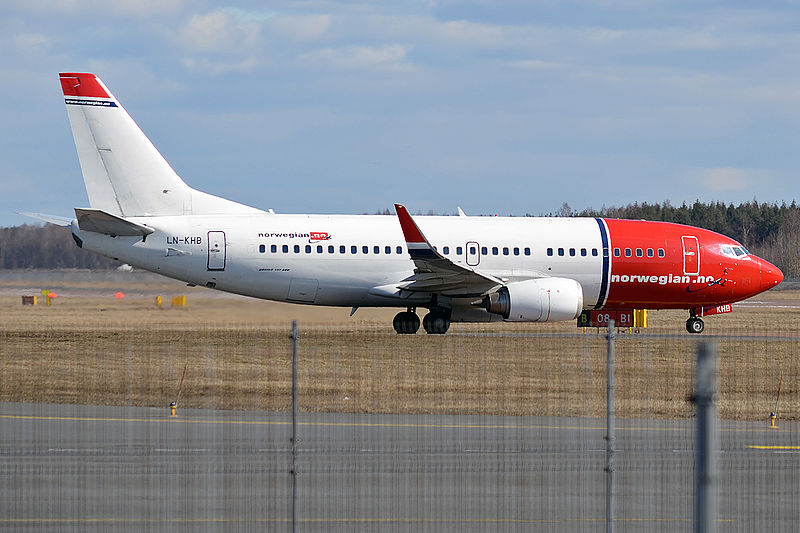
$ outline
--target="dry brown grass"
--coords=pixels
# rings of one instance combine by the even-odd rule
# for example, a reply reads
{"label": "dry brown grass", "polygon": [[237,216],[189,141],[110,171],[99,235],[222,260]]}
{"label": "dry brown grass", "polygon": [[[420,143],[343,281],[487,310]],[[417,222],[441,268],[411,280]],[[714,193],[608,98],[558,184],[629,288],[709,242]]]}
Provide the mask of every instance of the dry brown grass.
{"label": "dry brown grass", "polygon": [[[466,325],[454,324],[448,336],[397,336],[389,326],[394,310],[361,310],[351,319],[349,310],[297,306],[215,295],[207,291],[191,293],[187,309],[156,309],[151,294],[114,300],[111,286],[107,295],[60,297],[52,307],[22,307],[19,296],[0,297],[0,400],[111,405],[165,406],[175,399],[183,370],[187,368],[180,406],[245,410],[287,410],[290,406],[290,320],[300,321],[300,400],[303,411],[453,413],[602,416],[605,409],[605,338],[593,330],[584,335],[571,323]],[[800,405],[797,359],[799,316],[798,310],[741,308],[731,315],[707,318],[707,335],[736,336],[718,340],[720,371],[719,411],[725,419],[763,420],[773,408],[779,376],[784,375],[779,417],[797,419]],[[639,334],[620,333],[616,347],[617,412],[620,417],[689,417],[695,353],[698,337],[683,333],[684,312],[650,312],[650,328]],[[800,299],[794,290],[764,294],[761,298],[784,306]],[[782,340],[767,340],[763,336],[781,336]]]}

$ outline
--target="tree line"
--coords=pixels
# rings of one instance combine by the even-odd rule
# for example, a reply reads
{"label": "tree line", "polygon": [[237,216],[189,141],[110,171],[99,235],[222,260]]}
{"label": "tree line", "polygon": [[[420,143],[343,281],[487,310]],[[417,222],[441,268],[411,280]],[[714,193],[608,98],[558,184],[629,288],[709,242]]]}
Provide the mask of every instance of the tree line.
{"label": "tree line", "polygon": [[[786,277],[800,277],[800,209],[793,200],[792,204],[761,203],[754,200],[736,205],[719,202],[703,203],[697,201],[690,205],[673,206],[667,201],[660,204],[635,203],[620,207],[605,207],[574,212],[566,202],[552,216],[578,216],[637,219],[682,223],[711,230],[734,238],[752,252],[772,262],[782,269]],[[0,269],[48,269],[71,268],[105,270],[117,268],[121,263],[80,249],[73,242],[69,228],[47,224],[43,226],[28,225],[0,228]],[[382,214],[394,214],[388,208]]]}
{"label": "tree line", "polygon": [[43,226],[26,224],[19,226],[0,228],[0,269],[70,269],[111,270],[119,267],[121,263],[81,249],[73,242],[70,228],[48,224]]}

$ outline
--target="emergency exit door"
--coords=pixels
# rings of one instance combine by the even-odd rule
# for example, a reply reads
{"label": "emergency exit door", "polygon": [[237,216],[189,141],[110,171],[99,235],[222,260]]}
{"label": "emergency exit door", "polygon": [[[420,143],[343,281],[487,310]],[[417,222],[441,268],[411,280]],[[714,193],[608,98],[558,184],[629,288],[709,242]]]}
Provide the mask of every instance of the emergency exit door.
{"label": "emergency exit door", "polygon": [[208,254],[207,269],[210,271],[224,271],[226,262],[226,244],[225,233],[222,231],[208,231]]}

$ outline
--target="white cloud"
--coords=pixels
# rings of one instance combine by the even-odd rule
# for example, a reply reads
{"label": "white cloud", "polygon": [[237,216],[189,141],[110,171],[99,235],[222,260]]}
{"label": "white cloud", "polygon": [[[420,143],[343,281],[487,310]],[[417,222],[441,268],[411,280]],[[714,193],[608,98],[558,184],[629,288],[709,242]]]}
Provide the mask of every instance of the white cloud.
{"label": "white cloud", "polygon": [[327,33],[331,27],[332,17],[327,14],[298,15],[284,14],[273,17],[267,24],[268,31],[277,37],[291,40],[297,42],[307,42],[317,40]]}
{"label": "white cloud", "polygon": [[530,59],[520,60],[507,62],[509,66],[516,69],[527,70],[549,70],[560,69],[564,67],[564,65],[556,62],[547,61]]}
{"label": "white cloud", "polygon": [[184,67],[188,70],[199,71],[213,75],[219,75],[231,72],[249,72],[255,70],[259,65],[258,60],[251,56],[238,61],[226,61],[214,60],[206,58],[186,58],[183,62]]}
{"label": "white cloud", "polygon": [[257,44],[262,23],[239,18],[227,10],[217,10],[205,14],[192,16],[179,31],[179,38],[182,45],[187,49],[194,52],[227,52],[252,48]]}
{"label": "white cloud", "polygon": [[25,33],[14,36],[14,45],[17,50],[23,54],[28,55],[42,55],[48,52],[51,47],[51,41],[49,37],[45,35],[37,33]]}
{"label": "white cloud", "polygon": [[180,11],[185,4],[185,0],[52,0],[46,1],[10,0],[14,7],[23,11],[33,13],[46,14],[59,13],[64,14],[101,13],[122,16],[132,16],[140,18],[159,17]]}
{"label": "white cloud", "polygon": [[400,68],[408,68],[406,61],[406,47],[395,44],[381,47],[351,46],[338,48],[327,48],[305,54],[301,54],[299,59],[306,64],[325,67],[347,69]]}

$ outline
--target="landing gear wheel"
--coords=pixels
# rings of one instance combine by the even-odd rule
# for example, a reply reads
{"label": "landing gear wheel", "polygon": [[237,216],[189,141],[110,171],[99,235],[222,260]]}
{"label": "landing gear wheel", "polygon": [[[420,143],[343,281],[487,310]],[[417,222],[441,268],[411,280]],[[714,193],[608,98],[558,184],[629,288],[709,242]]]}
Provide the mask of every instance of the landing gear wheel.
{"label": "landing gear wheel", "polygon": [[422,325],[427,334],[445,334],[449,328],[450,324],[450,321],[448,317],[442,314],[434,312],[430,312],[424,317]]}
{"label": "landing gear wheel", "polygon": [[415,334],[418,330],[420,326],[420,319],[414,312],[408,311],[401,312],[396,315],[393,320],[393,327],[398,334]]}
{"label": "landing gear wheel", "polygon": [[704,323],[702,319],[696,317],[692,317],[687,320],[686,324],[686,328],[687,332],[695,334],[703,333],[704,329]]}

